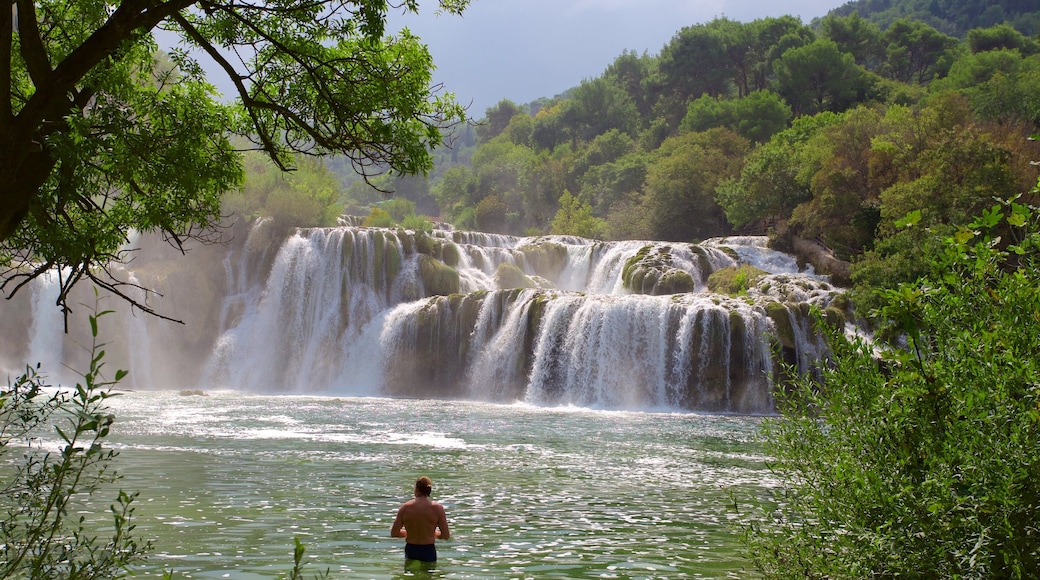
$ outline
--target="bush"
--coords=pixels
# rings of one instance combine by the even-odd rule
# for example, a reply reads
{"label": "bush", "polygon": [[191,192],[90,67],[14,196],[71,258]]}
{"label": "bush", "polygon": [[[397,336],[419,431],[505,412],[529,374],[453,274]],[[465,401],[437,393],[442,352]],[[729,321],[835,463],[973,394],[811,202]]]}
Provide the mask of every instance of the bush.
{"label": "bush", "polygon": [[[104,344],[97,343],[97,318],[106,312],[90,317],[93,340],[89,370],[82,374],[84,381],[70,391],[49,389],[37,366],[0,390],[0,461],[13,464],[4,470],[5,478],[0,486],[0,510],[4,516],[0,528],[0,578],[48,579],[53,578],[84,580],[118,578],[127,575],[127,567],[141,560],[151,545],[139,542],[133,535],[132,504],[137,495],[121,491],[109,510],[112,520],[111,536],[102,543],[98,543],[98,524],[85,519],[80,510],[92,510],[94,493],[119,479],[111,464],[118,453],[102,446],[114,420],[105,407],[105,401],[111,394],[109,389],[125,376],[125,371],[116,371],[113,381],[105,381],[101,375]],[[40,447],[42,433],[52,427],[62,446],[57,452],[45,452]],[[25,450],[19,462],[9,458],[12,446],[24,442]]]}
{"label": "bush", "polygon": [[[818,382],[801,377],[787,394],[778,395],[779,418],[765,422],[765,435],[780,485],[775,511],[745,527],[750,557],[767,578],[1040,578],[1040,384],[1040,230],[1035,209],[1009,202],[1002,210],[999,206],[945,240],[928,276],[917,283],[882,292],[886,304],[878,314],[901,331],[901,346],[881,346],[848,339],[836,328],[828,338],[834,357]],[[1000,227],[1002,236],[982,235]]]}

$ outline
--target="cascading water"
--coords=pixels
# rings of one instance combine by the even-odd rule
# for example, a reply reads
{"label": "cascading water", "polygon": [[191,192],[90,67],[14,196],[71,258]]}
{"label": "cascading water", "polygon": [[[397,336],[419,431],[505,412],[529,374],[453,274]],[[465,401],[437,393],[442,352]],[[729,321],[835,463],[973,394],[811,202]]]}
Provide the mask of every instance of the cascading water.
{"label": "cascading water", "polygon": [[[281,235],[269,221],[260,221],[215,259],[199,260],[190,266],[193,285],[210,289],[216,304],[188,306],[201,320],[186,330],[137,321],[124,327],[135,336],[130,364],[138,369],[139,387],[217,389],[468,399],[621,409],[679,409],[744,413],[771,412],[775,373],[783,362],[809,371],[823,352],[809,315],[809,305],[827,307],[838,290],[810,272],[802,274],[791,257],[766,249],[764,238],[720,238],[697,244],[628,241],[602,242],[566,236],[527,238],[445,230],[428,233],[351,226],[296,230]],[[735,298],[706,291],[711,273],[740,264],[750,264],[768,273]],[[168,271],[175,262],[159,262],[130,273],[145,286],[189,276]],[[174,296],[184,288],[166,288],[163,295]],[[33,327],[43,324],[42,314],[34,314]]]}

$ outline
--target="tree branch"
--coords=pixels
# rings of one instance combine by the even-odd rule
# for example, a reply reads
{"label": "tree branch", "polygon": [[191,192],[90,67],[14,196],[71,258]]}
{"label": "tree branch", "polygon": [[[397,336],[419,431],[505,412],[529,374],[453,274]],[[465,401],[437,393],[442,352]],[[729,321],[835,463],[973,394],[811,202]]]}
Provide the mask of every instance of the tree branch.
{"label": "tree branch", "polygon": [[13,120],[13,112],[11,86],[13,81],[11,64],[12,56],[13,26],[14,27],[13,17],[14,3],[12,2],[9,9],[0,8],[0,132],[6,132]]}
{"label": "tree branch", "polygon": [[40,35],[34,3],[32,0],[15,0],[17,5],[18,17],[17,21],[20,52],[34,86],[39,87],[45,86],[49,81],[52,70],[43,41]]}
{"label": "tree branch", "polygon": [[163,3],[151,3],[141,0],[132,2],[122,2],[108,20],[54,67],[46,85],[37,85],[35,93],[31,96],[17,116],[17,123],[23,132],[33,132],[62,101],[67,101],[68,95],[83,78],[98,64],[115,53],[123,42],[130,38],[135,30],[150,31],[161,21],[194,4],[197,0],[179,0]]}
{"label": "tree branch", "polygon": [[[171,15],[171,19],[179,25],[185,33],[223,69],[235,87],[244,103],[254,104],[245,85],[241,76],[231,63],[184,17],[180,13]],[[273,162],[283,171],[289,170],[277,156],[277,146],[270,137],[263,129],[259,119],[252,107],[245,107],[248,113],[259,138],[261,139],[263,148],[267,151]]]}

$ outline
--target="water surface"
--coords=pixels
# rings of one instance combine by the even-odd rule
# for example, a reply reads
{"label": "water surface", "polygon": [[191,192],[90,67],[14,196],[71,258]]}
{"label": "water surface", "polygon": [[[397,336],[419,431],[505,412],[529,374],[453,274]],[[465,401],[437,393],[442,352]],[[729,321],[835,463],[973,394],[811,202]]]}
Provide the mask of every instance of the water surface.
{"label": "water surface", "polygon": [[402,541],[388,536],[398,504],[410,497],[415,477],[425,474],[434,480],[434,498],[446,506],[453,539],[440,544],[437,568],[424,576],[446,578],[747,578],[749,565],[741,559],[729,494],[756,495],[768,482],[763,457],[753,441],[757,418],[679,413],[625,412],[448,401],[256,395],[217,391],[204,396],[183,396],[173,392],[134,392],[111,399],[118,423],[112,441],[119,450],[124,489],[141,491],[136,514],[138,535],[155,540],[155,549],[136,577],[154,576],[171,569],[177,578],[275,578],[291,569],[294,536],[306,544],[309,573],[329,569],[332,578],[412,578],[403,566]]}

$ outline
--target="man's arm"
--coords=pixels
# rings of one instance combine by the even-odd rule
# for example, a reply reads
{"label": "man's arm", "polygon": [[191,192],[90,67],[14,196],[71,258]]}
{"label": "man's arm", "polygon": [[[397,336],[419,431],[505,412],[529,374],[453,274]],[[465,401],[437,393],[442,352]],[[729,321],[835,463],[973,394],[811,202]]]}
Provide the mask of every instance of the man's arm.
{"label": "man's arm", "polygon": [[403,527],[403,523],[401,513],[400,508],[393,523],[390,533],[391,537],[396,537],[405,538],[407,533],[405,528]]}
{"label": "man's arm", "polygon": [[440,539],[447,540],[450,538],[450,534],[445,510],[442,505],[438,504],[437,506],[438,518],[438,523],[437,525]]}

